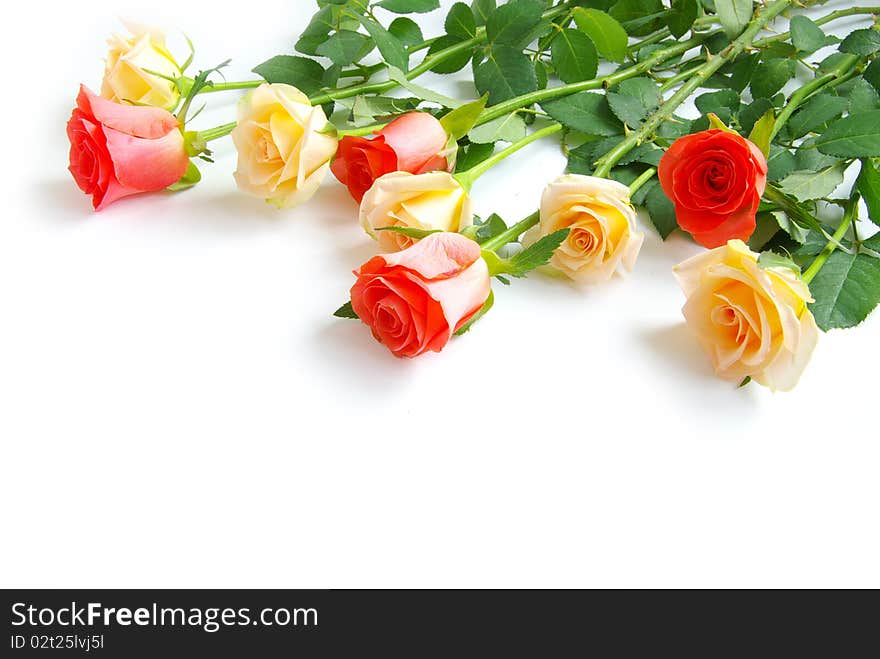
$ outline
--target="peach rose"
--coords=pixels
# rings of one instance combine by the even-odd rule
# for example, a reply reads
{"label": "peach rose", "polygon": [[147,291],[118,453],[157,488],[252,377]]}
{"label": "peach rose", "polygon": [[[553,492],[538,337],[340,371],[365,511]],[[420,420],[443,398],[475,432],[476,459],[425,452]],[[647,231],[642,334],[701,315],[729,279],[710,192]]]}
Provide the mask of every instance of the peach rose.
{"label": "peach rose", "polygon": [[380,228],[391,226],[452,232],[459,232],[473,223],[470,198],[467,192],[451,174],[444,172],[437,172],[415,175],[405,172],[394,172],[380,177],[368,191],[361,202],[359,215],[361,224],[366,232],[378,241],[381,248],[387,251],[397,251],[411,246],[416,240],[392,231],[376,231]]}
{"label": "peach rose", "polygon": [[114,102],[125,102],[158,107],[170,110],[177,105],[180,95],[174,83],[166,78],[177,79],[183,74],[174,57],[168,50],[165,43],[165,34],[160,30],[126,24],[132,35],[127,37],[114,34],[108,41],[109,48],[100,95]]}
{"label": "peach rose", "polygon": [[351,289],[352,307],[359,318],[372,329],[374,337],[398,357],[414,357],[429,351],[440,352],[455,332],[482,308],[491,291],[488,266],[482,258],[479,245],[466,237],[453,233],[433,233],[405,250],[375,257],[356,270],[357,281]]}
{"label": "peach rose", "polygon": [[177,118],[161,108],[118,104],[99,97],[82,85],[77,100],[77,104],[67,125],[67,132],[70,142],[69,169],[80,189],[92,197],[94,209],[99,210],[123,197],[144,192],[161,190],[179,181],[189,167],[189,160]]}
{"label": "peach rose", "polygon": [[556,251],[546,268],[578,282],[594,283],[609,280],[622,265],[628,271],[632,271],[645,235],[636,230],[636,215],[629,198],[629,189],[618,182],[602,178],[571,174],[560,177],[546,187],[541,200],[539,225],[526,235],[525,244],[533,243],[541,237],[565,228],[570,228],[569,235]]}
{"label": "peach rose", "polygon": [[231,136],[238,153],[238,165],[234,176],[239,188],[252,195],[264,198],[280,208],[288,208],[301,204],[313,196],[328,173],[331,159],[337,149],[337,141],[334,135],[325,133],[330,125],[321,106],[313,107],[306,95],[294,87],[284,84],[263,84],[242,99],[238,109],[238,123]]}
{"label": "peach rose", "polygon": [[758,263],[758,254],[752,252],[741,240],[731,240],[726,245],[694,257],[675,267],[674,272],[687,298],[683,311],[685,319],[710,357],[717,373],[723,378],[740,381],[747,377],[774,390],[788,391],[795,386],[808,362],[818,339],[818,327],[806,304],[813,301],[807,286],[796,272],[784,267],[762,268]]}

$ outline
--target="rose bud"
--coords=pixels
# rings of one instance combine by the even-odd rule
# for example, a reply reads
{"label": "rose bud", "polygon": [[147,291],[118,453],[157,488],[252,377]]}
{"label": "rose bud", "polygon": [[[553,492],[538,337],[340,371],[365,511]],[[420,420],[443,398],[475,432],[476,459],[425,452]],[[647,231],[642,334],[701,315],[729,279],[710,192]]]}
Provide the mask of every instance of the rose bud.
{"label": "rose bud", "polygon": [[767,163],[763,154],[755,144],[735,133],[720,129],[711,129],[680,138],[674,142],[661,159],[658,170],[661,186],[674,205],[679,227],[692,235],[695,241],[708,248],[717,247],[732,239],[748,240],[756,228],[755,216],[766,185]]}
{"label": "rose bud", "polygon": [[566,175],[557,179],[546,187],[542,197],[539,224],[526,234],[524,242],[527,246],[542,237],[564,228],[571,228],[568,236],[555,252],[546,269],[563,275],[577,282],[592,283],[609,280],[622,265],[627,271],[632,271],[645,236],[636,229],[636,213],[630,203],[629,188],[615,181],[584,175]]}
{"label": "rose bud", "polygon": [[356,270],[357,281],[351,289],[352,308],[359,318],[372,329],[374,337],[398,357],[414,357],[429,351],[440,352],[455,333],[482,308],[490,293],[489,271],[478,244],[462,235],[453,233],[434,233],[405,250],[375,257]]}
{"label": "rose bud", "polygon": [[305,202],[315,194],[329,170],[329,162],[336,150],[337,140],[333,135],[327,133],[328,121],[322,108],[312,106],[304,93],[289,85],[276,83],[262,85],[244,97],[238,105],[238,124],[232,132],[232,138],[238,153],[238,165],[234,175],[239,188],[252,195],[263,198],[280,208],[290,208]]}
{"label": "rose bud", "polygon": [[352,136],[343,137],[339,144],[339,149],[331,168],[337,179],[347,186],[352,197],[359,203],[377,178],[392,172],[401,171],[418,174],[434,171],[451,169],[451,163],[446,154],[449,137],[440,122],[432,114],[421,112],[411,112],[396,119],[383,128],[371,139]]}
{"label": "rose bud", "polygon": [[94,209],[100,210],[122,197],[140,193],[161,190],[179,181],[188,169],[189,161],[178,120],[165,110],[155,107],[124,105],[109,101],[96,95],[82,85],[77,100],[77,104],[67,125],[67,132],[70,142],[70,170],[78,186],[87,194],[92,196]]}
{"label": "rose bud", "polygon": [[818,340],[818,327],[806,304],[813,301],[808,287],[796,272],[786,267],[760,267],[757,256],[742,241],[734,240],[725,245],[687,260],[674,268],[675,275],[688,299],[683,311],[686,321],[710,357],[719,376],[739,382],[748,377],[774,390],[790,390],[795,386],[807,363]]}
{"label": "rose bud", "polygon": [[383,227],[396,227],[457,232],[471,225],[473,220],[470,197],[467,192],[453,176],[445,172],[435,172],[417,175],[404,172],[393,172],[378,179],[363,198],[360,206],[359,217],[362,226],[369,235],[378,240],[380,248],[386,251],[395,251],[407,248],[414,243],[414,239],[393,231],[377,231]]}
{"label": "rose bud", "polygon": [[164,31],[126,24],[132,36],[126,37],[114,34],[108,41],[109,48],[101,91],[103,97],[115,102],[124,102],[159,107],[170,110],[176,106],[180,97],[179,90],[171,80],[183,76],[180,67],[166,47]]}

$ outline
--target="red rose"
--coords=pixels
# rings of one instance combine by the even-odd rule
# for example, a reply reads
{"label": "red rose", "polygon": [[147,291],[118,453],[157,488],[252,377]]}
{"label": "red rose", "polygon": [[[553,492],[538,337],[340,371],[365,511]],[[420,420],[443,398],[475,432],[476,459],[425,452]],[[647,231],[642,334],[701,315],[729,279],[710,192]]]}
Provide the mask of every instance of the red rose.
{"label": "red rose", "polygon": [[429,235],[414,245],[402,251],[374,257],[355,272],[358,279],[351,291],[352,307],[359,318],[372,329],[374,337],[398,357],[414,357],[429,351],[440,352],[458,329],[482,308],[491,290],[489,272],[477,243],[459,234],[444,232]]}
{"label": "red rose", "polygon": [[76,106],[67,125],[67,132],[70,142],[69,169],[81,191],[92,196],[94,209],[100,210],[122,197],[143,192],[161,190],[180,180],[187,170],[189,161],[178,120],[167,111],[159,108],[118,104],[97,96],[85,87],[81,86]]}
{"label": "red rose", "polygon": [[422,112],[412,112],[399,117],[380,130],[373,139],[349,136],[340,139],[337,155],[330,168],[338,180],[347,186],[353,198],[359,203],[377,178],[392,172],[401,171],[417,174],[440,170],[448,170],[450,164],[445,154],[449,138],[444,128],[433,115]]}
{"label": "red rose", "polygon": [[756,227],[755,216],[766,185],[767,165],[765,157],[755,144],[735,133],[718,129],[712,129],[683,137],[675,141],[662,158],[658,170],[659,180],[664,191],[674,204],[678,225],[692,235],[696,242],[708,248],[714,248],[725,244],[732,239],[748,240]]}

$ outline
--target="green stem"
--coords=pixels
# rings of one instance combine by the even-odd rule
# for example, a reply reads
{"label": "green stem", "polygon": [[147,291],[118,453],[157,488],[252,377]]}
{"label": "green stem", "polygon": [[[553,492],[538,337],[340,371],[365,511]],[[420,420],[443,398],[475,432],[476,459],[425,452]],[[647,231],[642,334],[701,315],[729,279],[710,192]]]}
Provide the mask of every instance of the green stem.
{"label": "green stem", "polygon": [[614,165],[629,151],[649,138],[661,124],[672,116],[675,110],[725,64],[736,57],[752,45],[756,35],[771,21],[792,4],[794,0],[774,0],[776,1],[759,10],[741,35],[718,55],[709,55],[707,61],[667,100],[646,120],[639,130],[631,133],[615,147],[599,160],[594,175],[598,177],[607,177]]}
{"label": "green stem", "polygon": [[506,158],[528,145],[545,137],[564,130],[560,123],[553,123],[546,127],[535,131],[522,139],[512,144],[468,170],[456,173],[455,177],[468,191],[478,178]]}
{"label": "green stem", "polygon": [[582,91],[600,89],[606,89],[625,80],[645,73],[658,64],[700,45],[709,36],[708,33],[657,51],[645,60],[635,65],[617,71],[609,75],[591,80],[558,86],[536,91],[507,100],[487,108],[481,115],[476,125],[481,125],[527,106],[570,95]]}
{"label": "green stem", "polygon": [[629,191],[631,197],[645,184],[653,178],[657,171],[655,168],[649,168],[630,184]]}
{"label": "green stem", "polygon": [[369,135],[379,131],[388,124],[380,123],[382,124],[376,124],[348,129],[338,130],[336,136],[340,139],[347,136],[358,137]]}
{"label": "green stem", "polygon": [[859,194],[856,191],[850,198],[847,204],[841,223],[826,246],[802,275],[802,278],[808,285],[818,273],[827,261],[845,235],[854,220],[856,213],[859,198]]}
{"label": "green stem", "polygon": [[495,251],[500,248],[515,240],[524,233],[536,225],[540,220],[540,212],[537,211],[481,245],[481,249],[487,251]]}
{"label": "green stem", "polygon": [[213,83],[213,85],[207,86],[200,90],[198,94],[212,93],[235,90],[239,90],[252,89],[258,87],[266,81],[264,80],[252,80],[250,81],[226,82],[221,82]]}
{"label": "green stem", "polygon": [[825,74],[818,76],[795,91],[789,98],[786,104],[779,113],[770,136],[770,141],[772,141],[790,117],[807,98],[820,89],[844,76],[848,75],[858,64],[859,58],[854,55],[846,55],[833,70]]}
{"label": "green stem", "polygon": [[206,142],[218,139],[230,134],[236,126],[236,122],[232,122],[217,127],[201,131],[198,134],[200,138]]}
{"label": "green stem", "polygon": [[[880,7],[874,7],[858,6],[834,11],[822,17],[812,20],[815,24],[820,26],[838,19],[862,14],[875,15],[880,13]],[[777,41],[786,41],[790,39],[792,33],[788,32],[777,34],[754,42],[754,48],[763,48]]]}
{"label": "green stem", "polygon": [[806,212],[797,204],[778,188],[772,184],[767,184],[766,188],[763,195],[763,199],[775,205],[791,218],[800,224],[810,227],[818,231],[822,230],[821,226],[816,219]]}

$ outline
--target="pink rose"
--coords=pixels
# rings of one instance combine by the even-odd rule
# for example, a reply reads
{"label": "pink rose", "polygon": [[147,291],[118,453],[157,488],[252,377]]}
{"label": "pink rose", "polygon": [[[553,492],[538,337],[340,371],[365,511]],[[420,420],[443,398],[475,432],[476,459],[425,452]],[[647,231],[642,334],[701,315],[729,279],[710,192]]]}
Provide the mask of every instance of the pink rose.
{"label": "pink rose", "polygon": [[473,241],[459,234],[444,232],[430,235],[403,251],[376,256],[354,272],[358,278],[351,290],[352,307],[359,318],[370,327],[376,339],[388,347],[397,357],[414,357],[429,351],[441,352],[456,331],[480,310],[490,294],[490,278],[487,264],[481,257],[480,247]]}
{"label": "pink rose", "polygon": [[118,104],[99,97],[81,85],[76,107],[67,125],[67,131],[71,146],[69,169],[79,187],[92,197],[95,210],[100,210],[122,197],[145,192],[161,190],[179,181],[188,169],[189,161],[178,120],[167,111],[159,108]]}
{"label": "pink rose", "polygon": [[353,198],[359,203],[376,180],[386,174],[397,171],[419,174],[450,169],[451,165],[446,153],[449,137],[439,120],[429,113],[421,112],[412,112],[395,119],[370,139],[352,136],[343,137],[339,144],[337,155],[331,166],[332,171],[338,180],[347,186]]}

